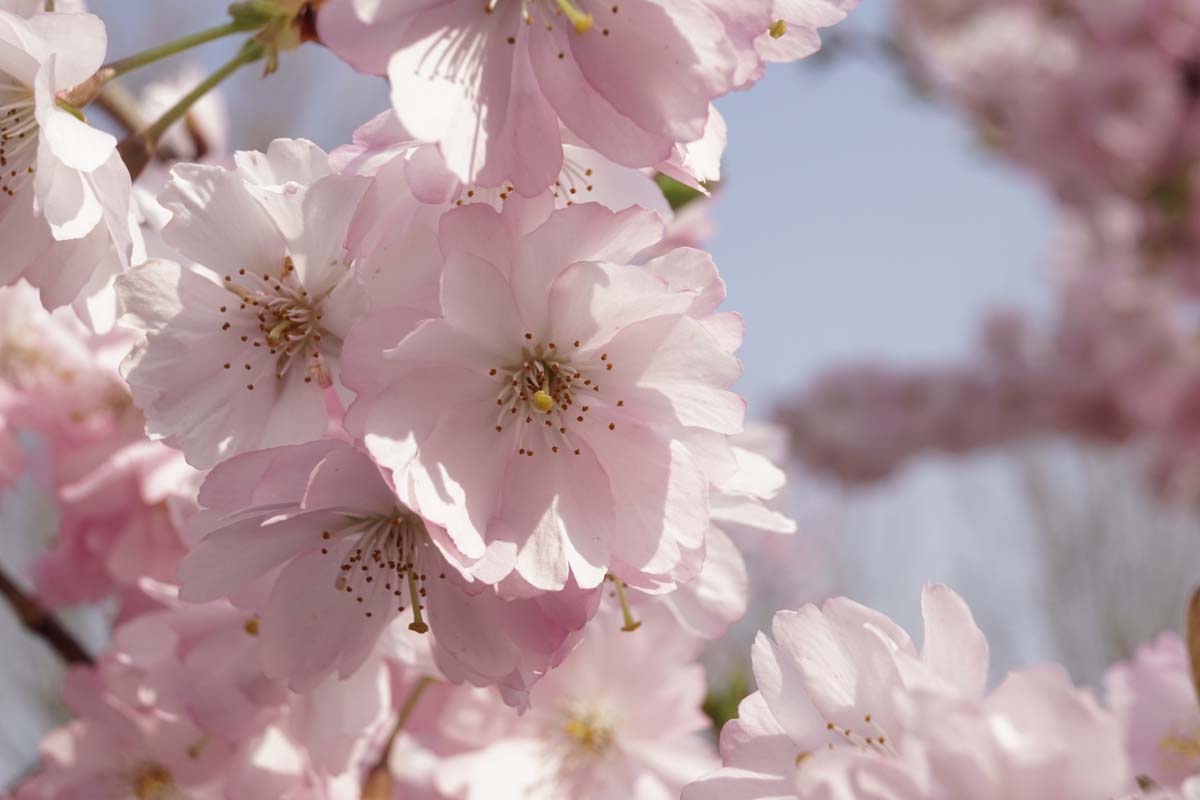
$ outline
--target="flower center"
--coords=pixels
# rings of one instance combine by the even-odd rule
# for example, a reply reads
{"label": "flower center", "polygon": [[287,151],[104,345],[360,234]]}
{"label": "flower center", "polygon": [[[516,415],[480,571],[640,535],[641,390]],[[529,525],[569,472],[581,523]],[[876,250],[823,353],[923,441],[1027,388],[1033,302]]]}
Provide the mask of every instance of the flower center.
{"label": "flower center", "polygon": [[[874,720],[870,713],[864,715],[863,720],[867,736],[848,728],[841,728],[831,722],[827,722],[827,730],[837,736],[841,737],[847,745],[863,750],[873,751],[881,754],[895,757],[897,753],[892,747],[882,728]],[[797,761],[797,767],[803,759],[798,756]],[[807,752],[799,755],[806,756]]]}
{"label": "flower center", "polygon": [[[581,9],[580,6],[585,0],[535,0],[521,0],[521,16],[527,24],[531,24],[538,13],[545,18],[548,30],[552,28],[554,16],[565,17],[577,33],[586,33],[592,29],[595,21],[593,15]],[[500,0],[487,0],[484,7],[486,13],[493,13],[500,4]],[[615,14],[619,8],[614,5],[612,9]]]}
{"label": "flower center", "polygon": [[[278,380],[283,380],[295,366],[306,371],[305,383],[311,383],[315,378],[320,386],[327,388],[333,384],[321,350],[321,345],[325,332],[322,328],[321,298],[310,295],[298,277],[292,258],[287,256],[279,276],[239,268],[237,275],[224,275],[224,287],[238,298],[239,305],[232,311],[242,318],[222,323],[221,330],[238,337],[245,346],[274,357],[273,376]],[[252,363],[248,360],[243,367],[252,374],[246,389],[253,391],[256,371]],[[223,315],[230,314],[232,306],[223,305],[217,310]],[[226,362],[223,367],[228,370],[235,366]]]}
{"label": "flower center", "polygon": [[562,725],[562,730],[567,742],[569,760],[596,759],[603,756],[611,750],[615,741],[615,725],[608,717],[595,708],[568,711]]}
{"label": "flower center", "polygon": [[[554,455],[565,449],[579,456],[582,450],[570,441],[586,421],[592,403],[602,400],[600,377],[614,370],[614,365],[606,353],[588,357],[564,354],[554,341],[526,346],[521,363],[490,369],[488,374],[504,382],[495,403],[498,408],[495,429],[500,434],[512,423],[520,426],[518,454],[532,457],[546,446]],[[581,342],[575,341],[570,349],[577,351]],[[527,343],[533,340],[532,334],[525,333]],[[624,407],[624,400],[617,400],[616,406]],[[609,423],[608,430],[615,430],[615,423]]]}
{"label": "flower center", "polygon": [[[595,190],[595,169],[576,162],[572,157],[568,147],[564,155],[563,167],[552,188],[556,207],[569,207],[580,201],[586,202]],[[452,203],[457,207],[475,203],[485,203],[498,210],[503,210],[504,202],[516,192],[515,187],[509,182],[496,187],[486,187],[475,185],[463,185]]]}
{"label": "flower center", "polygon": [[147,764],[138,769],[133,777],[132,786],[134,797],[138,800],[167,800],[174,787],[171,775],[165,768],[157,764]]}
{"label": "flower center", "polygon": [[[424,634],[430,630],[422,615],[424,608],[422,600],[427,594],[425,584],[429,576],[426,566],[438,568],[437,578],[446,578],[434,554],[428,551],[432,548],[422,520],[407,511],[397,510],[396,515],[354,519],[351,525],[339,531],[322,531],[323,541],[350,538],[355,540],[342,557],[334,587],[337,592],[353,596],[358,604],[364,604],[368,596],[380,591],[388,592],[398,601],[397,612],[404,613],[406,597],[412,610],[413,620],[408,629]],[[329,555],[329,546],[321,548],[322,555]],[[367,610],[364,617],[373,618],[373,611]]]}
{"label": "flower center", "polygon": [[1159,741],[1158,746],[1163,753],[1163,760],[1170,765],[1183,769],[1196,764],[1200,761],[1200,728],[1183,734],[1173,733],[1164,737]]}
{"label": "flower center", "polygon": [[35,171],[38,132],[33,95],[29,89],[0,72],[0,192],[13,198],[28,182]]}

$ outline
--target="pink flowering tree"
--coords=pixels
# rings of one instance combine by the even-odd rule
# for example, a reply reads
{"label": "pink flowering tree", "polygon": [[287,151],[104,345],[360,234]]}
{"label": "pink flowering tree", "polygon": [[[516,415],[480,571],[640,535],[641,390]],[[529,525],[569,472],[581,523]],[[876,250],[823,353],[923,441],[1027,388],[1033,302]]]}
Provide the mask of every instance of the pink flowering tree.
{"label": "pink flowering tree", "polygon": [[[1200,497],[1195,332],[1186,316],[1196,233],[1191,204],[1200,12],[1193,0],[1122,3],[902,3],[897,38],[914,76],[966,109],[998,151],[1039,175],[1062,204],[1070,241],[1058,317],[1044,330],[1007,315],[988,322],[980,363],[923,375],[849,366],[780,405],[771,424],[739,394],[742,340],[755,329],[735,310],[705,241],[730,127],[713,103],[816,51],[858,0],[242,0],[208,28],[128,54],[109,52],[106,24],[80,0],[0,0],[0,521],[0,590],[19,625],[66,669],[50,688],[62,713],[0,793],[15,800],[581,800],[978,799],[1110,800],[1200,798],[1200,594],[1181,634],[1165,633],[1108,670],[1101,694],[1052,664],[992,675],[988,641],[964,599],[944,584],[925,585],[921,644],[883,613],[842,596],[808,603],[815,553],[786,543],[799,529],[788,508],[788,454],[852,482],[878,481],[922,449],[955,453],[1060,431],[1110,442],[1148,442],[1154,484],[1175,500]],[[329,152],[281,123],[258,150],[227,151],[234,126],[216,92],[230,75],[257,69],[263,103],[303,49],[327,49],[381,105]],[[225,37],[238,42],[232,57],[213,73],[163,73],[136,95],[128,76]],[[740,683],[715,668],[720,640],[726,660],[750,664]],[[336,98],[314,94],[287,100],[333,115]],[[86,636],[74,616],[91,609]]]}

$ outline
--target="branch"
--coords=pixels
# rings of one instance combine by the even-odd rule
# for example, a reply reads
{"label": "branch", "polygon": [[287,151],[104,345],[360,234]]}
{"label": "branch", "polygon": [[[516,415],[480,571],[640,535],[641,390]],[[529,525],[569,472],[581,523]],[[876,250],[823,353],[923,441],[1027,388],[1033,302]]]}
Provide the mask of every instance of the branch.
{"label": "branch", "polygon": [[398,736],[411,716],[418,702],[425,691],[434,681],[431,677],[421,677],[410,691],[400,711],[396,721],[377,761],[369,771],[363,789],[362,800],[386,800],[392,796],[392,781],[388,764],[391,751]]}
{"label": "branch", "polygon": [[90,654],[56,618],[23,592],[17,584],[4,570],[0,568],[0,591],[11,607],[19,620],[30,633],[41,639],[48,645],[68,664],[80,664],[89,665],[94,663]]}

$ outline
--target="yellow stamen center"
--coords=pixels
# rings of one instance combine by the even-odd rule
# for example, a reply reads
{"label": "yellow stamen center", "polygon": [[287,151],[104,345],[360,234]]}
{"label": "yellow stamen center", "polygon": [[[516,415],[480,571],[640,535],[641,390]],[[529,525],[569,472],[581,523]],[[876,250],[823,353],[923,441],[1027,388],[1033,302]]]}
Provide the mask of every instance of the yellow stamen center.
{"label": "yellow stamen center", "polygon": [[137,800],[164,800],[173,787],[173,783],[170,773],[160,765],[154,764],[143,767],[135,776],[133,782],[133,792]]}
{"label": "yellow stamen center", "polygon": [[768,29],[769,34],[772,38],[777,39],[782,38],[788,31],[787,23],[784,20],[780,19],[772,23]]}

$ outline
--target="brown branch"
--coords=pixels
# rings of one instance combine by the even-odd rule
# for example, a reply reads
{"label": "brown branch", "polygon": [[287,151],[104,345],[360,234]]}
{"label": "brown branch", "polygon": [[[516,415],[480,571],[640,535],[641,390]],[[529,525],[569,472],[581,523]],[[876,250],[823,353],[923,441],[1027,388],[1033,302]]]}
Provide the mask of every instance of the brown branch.
{"label": "brown branch", "polygon": [[94,663],[93,658],[68,630],[50,613],[34,600],[23,592],[19,585],[2,569],[0,569],[0,592],[8,602],[19,620],[30,633],[44,641],[51,648],[68,664],[80,664],[89,665]]}

